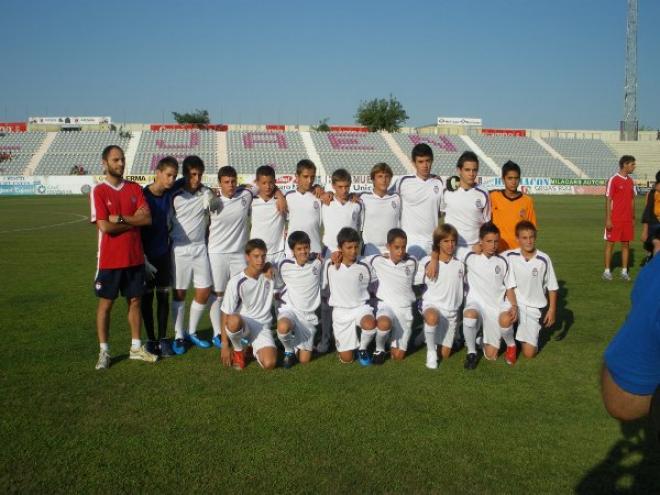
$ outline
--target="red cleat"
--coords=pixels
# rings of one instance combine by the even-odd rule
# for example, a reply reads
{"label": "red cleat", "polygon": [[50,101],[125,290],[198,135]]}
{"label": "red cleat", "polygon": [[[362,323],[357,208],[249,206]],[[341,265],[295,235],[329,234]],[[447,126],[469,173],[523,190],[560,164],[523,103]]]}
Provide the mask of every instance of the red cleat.
{"label": "red cleat", "polygon": [[244,351],[238,351],[234,350],[232,353],[232,364],[233,368],[240,370],[244,369],[246,365],[246,357]]}
{"label": "red cleat", "polygon": [[513,346],[507,346],[505,354],[505,361],[506,361],[508,365],[512,366],[516,363],[517,359],[517,349],[516,345],[511,345]]}

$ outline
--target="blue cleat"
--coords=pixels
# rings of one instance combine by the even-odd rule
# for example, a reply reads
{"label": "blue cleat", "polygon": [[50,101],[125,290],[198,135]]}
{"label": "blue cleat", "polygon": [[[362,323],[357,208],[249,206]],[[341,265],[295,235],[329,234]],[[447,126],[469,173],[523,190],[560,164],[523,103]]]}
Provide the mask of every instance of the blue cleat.
{"label": "blue cleat", "polygon": [[283,368],[288,369],[295,365],[296,359],[295,353],[291,352],[286,352],[284,353],[283,362]]}
{"label": "blue cleat", "polygon": [[195,334],[189,334],[186,336],[186,340],[191,343],[198,347],[203,349],[207,349],[211,347],[211,343],[208,341],[200,338]]}
{"label": "blue cleat", "polygon": [[182,355],[186,353],[187,349],[186,350],[185,340],[183,339],[175,339],[172,343],[172,351],[177,355]]}
{"label": "blue cleat", "polygon": [[220,335],[213,336],[212,343],[216,348],[221,349],[222,349],[222,341]]}
{"label": "blue cleat", "polygon": [[372,363],[371,357],[368,351],[366,350],[359,350],[358,353],[358,361],[360,365],[366,367],[366,366],[370,366]]}

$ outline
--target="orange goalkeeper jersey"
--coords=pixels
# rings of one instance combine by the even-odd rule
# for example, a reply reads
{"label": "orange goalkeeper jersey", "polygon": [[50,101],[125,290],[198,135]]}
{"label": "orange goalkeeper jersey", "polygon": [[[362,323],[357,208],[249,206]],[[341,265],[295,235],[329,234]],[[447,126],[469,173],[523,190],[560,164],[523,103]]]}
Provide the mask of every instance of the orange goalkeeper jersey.
{"label": "orange goalkeeper jersey", "polygon": [[499,252],[519,247],[515,233],[515,228],[517,223],[522,220],[528,220],[536,226],[536,216],[533,201],[531,197],[525,194],[521,193],[514,199],[510,199],[505,196],[503,190],[490,191],[490,197],[492,209],[492,221],[500,230],[500,234]]}

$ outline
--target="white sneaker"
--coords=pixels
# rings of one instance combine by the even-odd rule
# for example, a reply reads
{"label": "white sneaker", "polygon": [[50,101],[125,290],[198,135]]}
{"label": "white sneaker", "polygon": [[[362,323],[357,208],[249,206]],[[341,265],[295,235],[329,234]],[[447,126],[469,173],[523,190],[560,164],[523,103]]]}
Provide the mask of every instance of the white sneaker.
{"label": "white sneaker", "polygon": [[151,363],[155,363],[158,359],[158,356],[149,352],[145,348],[143,344],[139,349],[133,349],[133,347],[130,348],[129,359],[134,360],[139,360]]}
{"label": "white sneaker", "polygon": [[602,277],[603,280],[610,281],[613,279],[612,274],[611,272],[603,272]]}
{"label": "white sneaker", "polygon": [[110,367],[111,363],[111,358],[110,354],[106,351],[104,350],[100,350],[98,359],[97,363],[95,367],[96,370],[108,369]]}
{"label": "white sneaker", "polygon": [[627,281],[631,281],[631,278],[628,272],[622,272],[620,276],[622,280]]}
{"label": "white sneaker", "polygon": [[438,362],[437,353],[435,350],[427,350],[426,367],[430,369],[437,369],[438,367],[437,360]]}

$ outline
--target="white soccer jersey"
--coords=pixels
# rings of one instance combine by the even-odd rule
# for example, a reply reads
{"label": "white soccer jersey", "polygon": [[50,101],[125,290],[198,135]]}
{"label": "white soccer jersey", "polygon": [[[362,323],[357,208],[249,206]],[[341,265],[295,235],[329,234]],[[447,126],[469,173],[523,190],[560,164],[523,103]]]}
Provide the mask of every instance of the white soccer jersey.
{"label": "white soccer jersey", "polygon": [[426,289],[422,297],[424,303],[429,304],[446,311],[457,311],[460,307],[463,301],[464,291],[464,283],[465,267],[463,262],[455,258],[451,258],[448,262],[438,261],[438,269],[437,278],[433,280],[427,278],[425,272],[426,268],[431,261],[431,256],[426,256],[419,264],[418,276],[416,282],[426,284]]}
{"label": "white soccer jersey", "polygon": [[254,319],[266,326],[270,326],[272,319],[271,310],[273,299],[273,281],[269,279],[263,274],[255,279],[242,272],[231,278],[228,284],[221,307],[221,311],[226,314],[232,314],[236,313]]}
{"label": "white soccer jersey", "polygon": [[362,213],[362,207],[361,203],[355,203],[349,200],[342,204],[340,201],[335,198],[327,205],[322,205],[321,209],[322,221],[324,229],[323,240],[323,245],[328,248],[331,252],[337,250],[337,235],[340,230],[345,227],[350,227],[358,231],[360,230],[360,224]]}
{"label": "white soccer jersey", "polygon": [[455,191],[445,191],[443,201],[440,209],[446,213],[445,222],[454,226],[457,229],[459,236],[456,244],[466,246],[475,244],[479,242],[479,228],[485,223],[491,220],[491,207],[488,192],[478,185],[466,190],[459,186]]}
{"label": "white soccer jersey", "polygon": [[399,194],[386,194],[382,197],[372,193],[364,193],[360,197],[363,207],[361,224],[363,233],[362,235],[365,248],[365,252],[368,252],[367,245],[382,253],[386,252],[387,234],[391,229],[400,227],[401,223],[401,199]]}
{"label": "white soccer jersey", "polygon": [[280,263],[278,270],[279,275],[286,286],[281,293],[281,298],[286,304],[291,306],[296,310],[308,313],[314,312],[319,306],[321,301],[320,294],[322,262],[316,258],[310,260],[302,266],[297,263],[294,259],[287,258]]}
{"label": "white soccer jersey", "polygon": [[247,189],[239,188],[231,199],[221,195],[214,199],[211,206],[208,248],[208,253],[242,253],[248,240],[248,218],[253,197],[251,192]]}
{"label": "white soccer jersey", "polygon": [[268,200],[264,200],[260,196],[256,196],[252,202],[251,225],[250,239],[261,239],[267,244],[268,254],[273,254],[284,251],[285,243],[285,216],[277,210],[277,201],[274,197]]}
{"label": "white soccer jersey", "polygon": [[391,259],[382,255],[376,255],[367,259],[372,268],[373,278],[378,281],[376,293],[377,298],[391,306],[399,308],[408,307],[415,301],[415,295],[412,288],[418,267],[418,261],[411,257],[408,257],[395,264]]}
{"label": "white soccer jersey", "polygon": [[408,236],[408,244],[423,243],[431,243],[433,231],[438,226],[438,215],[443,196],[444,186],[443,182],[439,177],[431,176],[424,180],[415,175],[407,175],[398,179],[394,186],[394,190],[401,196],[401,226]]}
{"label": "white soccer jersey", "polygon": [[169,214],[170,236],[174,247],[189,245],[202,244],[206,244],[206,234],[209,220],[208,209],[209,202],[212,198],[213,194],[211,190],[205,186],[201,186],[197,191],[191,193],[184,189],[180,189],[173,194],[172,203]]}
{"label": "white soccer jersey", "polygon": [[288,217],[288,221],[287,236],[296,231],[302,231],[308,234],[311,242],[310,247],[312,252],[317,253],[321,253],[322,249],[321,242],[321,203],[312,192],[301,193],[297,191],[289,191],[286,195],[287,204],[289,212]]}
{"label": "white soccer jersey", "polygon": [[507,251],[502,255],[506,258],[515,277],[517,285],[515,290],[517,300],[520,305],[530,306],[536,308],[543,308],[547,305],[546,290],[555,291],[559,288],[552,263],[549,256],[541,251],[537,250],[534,256],[527,261],[523,255],[520,248]]}
{"label": "white soccer jersey", "polygon": [[332,263],[329,258],[325,263],[323,269],[322,288],[329,288],[329,305],[333,307],[346,308],[355,308],[366,304],[370,297],[368,289],[372,281],[372,274],[368,264],[363,261],[357,261],[347,267],[343,262],[337,269]]}
{"label": "white soccer jersey", "polygon": [[478,254],[471,252],[465,258],[465,264],[467,276],[468,290],[468,299],[474,299],[480,303],[487,304],[498,309],[505,298],[506,290],[516,287],[516,281],[515,276],[508,263],[504,257],[496,254],[489,257],[484,254]]}

